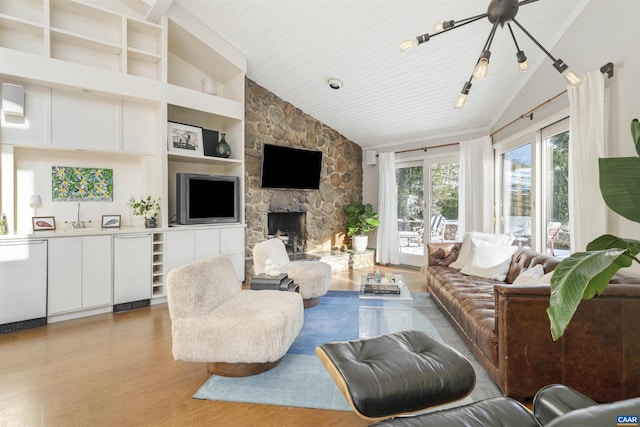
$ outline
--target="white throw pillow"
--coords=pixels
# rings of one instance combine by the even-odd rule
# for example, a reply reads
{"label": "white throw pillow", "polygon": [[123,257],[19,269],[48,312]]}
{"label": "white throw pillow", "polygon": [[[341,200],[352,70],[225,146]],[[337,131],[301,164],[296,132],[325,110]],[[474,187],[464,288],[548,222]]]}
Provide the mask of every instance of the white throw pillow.
{"label": "white throw pillow", "polygon": [[551,271],[542,276],[539,283],[548,284],[550,284],[552,276],[553,276],[554,270]]}
{"label": "white throw pillow", "polygon": [[514,246],[510,246],[496,245],[485,241],[471,238],[471,249],[469,254],[469,258],[464,267],[462,268],[461,273],[468,275],[472,275],[494,280],[504,281],[508,272],[513,254],[518,248]]}
{"label": "white throw pillow", "polygon": [[458,269],[462,269],[465,265],[469,256],[471,245],[471,239],[475,239],[485,241],[494,245],[509,246],[514,242],[514,236],[510,235],[475,232],[467,232],[464,236],[460,251],[456,260],[450,264],[450,267]]}
{"label": "white throw pillow", "polygon": [[521,285],[528,284],[537,284],[542,283],[541,280],[544,275],[544,268],[542,264],[538,264],[522,272],[521,272],[513,282],[513,284]]}

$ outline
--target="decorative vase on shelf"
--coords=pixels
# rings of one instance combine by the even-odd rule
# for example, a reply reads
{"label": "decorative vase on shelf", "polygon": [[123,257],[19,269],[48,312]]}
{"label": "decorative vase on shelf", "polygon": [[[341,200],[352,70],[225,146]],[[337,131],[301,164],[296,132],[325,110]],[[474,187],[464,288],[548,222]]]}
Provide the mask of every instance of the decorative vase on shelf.
{"label": "decorative vase on shelf", "polygon": [[221,137],[220,140],[216,146],[215,153],[217,157],[229,158],[231,153],[231,149],[225,138],[225,133],[221,133]]}
{"label": "decorative vase on shelf", "polygon": [[156,217],[148,217],[150,218],[145,218],[145,228],[156,228],[157,226],[157,221]]}

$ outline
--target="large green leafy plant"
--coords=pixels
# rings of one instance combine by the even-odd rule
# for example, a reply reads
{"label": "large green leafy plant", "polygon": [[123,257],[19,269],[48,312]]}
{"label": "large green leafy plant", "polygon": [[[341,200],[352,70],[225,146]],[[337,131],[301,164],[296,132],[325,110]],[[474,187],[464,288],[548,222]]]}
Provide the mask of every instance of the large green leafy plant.
{"label": "large green leafy plant", "polygon": [[351,236],[363,234],[373,230],[376,227],[380,225],[380,221],[378,219],[378,213],[373,212],[373,208],[371,204],[351,203],[344,208],[347,215],[347,235]]}
{"label": "large green leafy plant", "polygon": [[[551,332],[554,340],[559,339],[564,333],[580,302],[601,294],[607,286],[615,273],[621,268],[631,266],[633,261],[640,262],[637,256],[640,252],[640,241],[616,237],[608,233],[597,238],[588,244],[585,252],[577,252],[564,259],[556,268],[551,281],[551,291],[550,304],[547,311],[551,324]],[[635,222],[640,224],[640,157],[606,158],[599,158],[600,189],[606,204],[615,212]],[[631,123],[631,132],[636,151],[640,156],[640,123],[635,118]]]}

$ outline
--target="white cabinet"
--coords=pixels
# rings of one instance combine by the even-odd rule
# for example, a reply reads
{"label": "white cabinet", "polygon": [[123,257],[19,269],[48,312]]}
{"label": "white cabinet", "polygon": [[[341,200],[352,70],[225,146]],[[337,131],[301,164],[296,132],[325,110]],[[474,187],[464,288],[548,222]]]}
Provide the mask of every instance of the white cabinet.
{"label": "white cabinet", "polygon": [[159,139],[157,129],[157,105],[147,103],[128,101],[123,101],[122,110],[122,150],[129,153],[152,154],[162,151],[157,149],[157,144]]}
{"label": "white cabinet", "polygon": [[221,254],[229,257],[234,265],[238,278],[242,281],[244,280],[245,268],[244,262],[245,240],[244,226],[236,226],[238,227],[233,227],[221,229]]}
{"label": "white cabinet", "polygon": [[137,234],[118,235],[113,237],[113,245],[114,305],[151,299],[152,283],[152,233],[135,233]]}
{"label": "white cabinet", "polygon": [[48,254],[48,316],[98,307],[103,307],[111,305],[111,241],[110,236],[83,236],[81,237],[62,237],[49,239]]}
{"label": "white cabinet", "polygon": [[0,332],[6,332],[20,328],[15,325],[5,325],[11,323],[39,319],[43,320],[38,324],[32,326],[39,326],[46,323],[46,310],[47,276],[46,266],[47,260],[47,240],[29,240],[27,241],[0,241]]}
{"label": "white cabinet", "polygon": [[167,273],[174,268],[211,256],[220,255],[226,255],[231,259],[239,279],[244,280],[244,226],[239,225],[227,227],[207,228],[198,226],[169,230],[166,234],[166,253],[165,264]]}
{"label": "white cabinet", "polygon": [[167,245],[166,252],[166,260],[167,272],[176,267],[180,266],[211,256],[220,255],[220,230],[198,227],[195,229],[170,230],[166,235]]}
{"label": "white cabinet", "polygon": [[53,146],[63,148],[81,148],[101,150],[116,150],[118,142],[119,106],[116,100],[83,93],[77,93],[53,89],[52,94],[52,110],[51,137]]}

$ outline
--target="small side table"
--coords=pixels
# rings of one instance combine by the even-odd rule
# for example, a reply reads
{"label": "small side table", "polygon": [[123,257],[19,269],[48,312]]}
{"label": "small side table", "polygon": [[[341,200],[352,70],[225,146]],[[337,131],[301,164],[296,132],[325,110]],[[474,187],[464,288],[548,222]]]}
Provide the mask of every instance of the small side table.
{"label": "small side table", "polygon": [[253,277],[250,282],[250,289],[255,290],[262,290],[266,289],[286,291],[296,292],[299,293],[299,285],[295,284],[291,278],[289,278],[287,273],[282,273],[277,276],[272,276],[265,274],[260,274]]}

